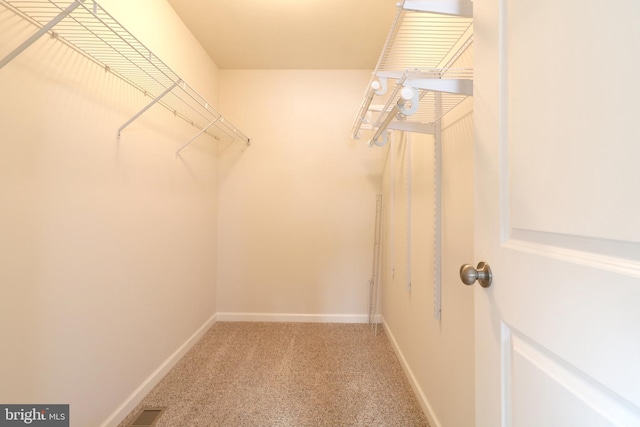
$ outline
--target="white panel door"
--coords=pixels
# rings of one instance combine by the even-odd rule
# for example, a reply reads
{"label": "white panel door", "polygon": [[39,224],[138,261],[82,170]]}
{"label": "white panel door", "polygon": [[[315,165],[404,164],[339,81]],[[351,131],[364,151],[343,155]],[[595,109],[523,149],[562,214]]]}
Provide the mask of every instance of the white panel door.
{"label": "white panel door", "polygon": [[640,188],[640,2],[636,0],[591,1],[577,0],[483,0],[474,2],[474,33],[475,65],[474,108],[476,179],[475,263],[485,260],[493,270],[493,285],[487,289],[476,285],[476,427],[541,427],[640,426]]}

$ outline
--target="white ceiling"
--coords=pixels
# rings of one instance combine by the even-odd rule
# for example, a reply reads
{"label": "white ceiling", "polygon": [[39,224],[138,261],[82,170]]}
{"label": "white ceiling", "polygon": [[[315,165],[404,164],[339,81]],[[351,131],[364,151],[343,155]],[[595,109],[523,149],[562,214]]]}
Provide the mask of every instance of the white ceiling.
{"label": "white ceiling", "polygon": [[222,69],[373,69],[375,66],[396,13],[396,0],[167,0],[218,66]]}

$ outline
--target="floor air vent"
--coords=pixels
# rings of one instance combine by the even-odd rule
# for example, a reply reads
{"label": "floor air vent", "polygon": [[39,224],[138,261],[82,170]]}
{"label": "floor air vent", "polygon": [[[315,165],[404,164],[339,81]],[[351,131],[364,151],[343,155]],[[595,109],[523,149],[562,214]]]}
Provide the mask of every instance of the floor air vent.
{"label": "floor air vent", "polygon": [[166,408],[143,408],[138,414],[132,423],[126,427],[153,427],[156,423]]}

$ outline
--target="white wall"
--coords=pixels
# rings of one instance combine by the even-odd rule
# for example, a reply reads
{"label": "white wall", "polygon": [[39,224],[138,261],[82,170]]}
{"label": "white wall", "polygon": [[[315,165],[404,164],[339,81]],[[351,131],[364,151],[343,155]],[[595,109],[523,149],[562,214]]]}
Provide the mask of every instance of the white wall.
{"label": "white wall", "polygon": [[350,128],[370,76],[370,71],[300,71],[274,70],[242,71],[222,70],[220,74],[220,105],[234,123],[243,128],[252,140],[252,146],[244,151],[232,147],[223,151],[221,157],[218,299],[218,313],[224,319],[311,320],[320,321],[365,321],[368,308],[368,282],[371,275],[376,194],[380,191],[381,151],[367,148],[364,142],[350,140]]}
{"label": "white wall", "polygon": [[[0,357],[0,403],[70,403],[72,426],[97,426],[104,422],[164,362],[215,314],[217,207],[217,164],[215,140],[205,137],[195,142],[177,161],[174,151],[197,131],[161,108],[152,109],[125,131],[118,143],[115,130],[148,101],[140,93],[47,35],[0,71],[0,260],[0,335],[3,341]],[[101,4],[214,104],[217,97],[217,69],[164,1],[104,0]],[[0,13],[0,58],[33,32],[33,28],[3,8]]]}
{"label": "white wall", "polygon": [[[469,427],[474,425],[474,370],[473,289],[462,284],[457,276],[460,264],[473,262],[473,160],[471,103],[466,103],[443,121],[442,224],[442,311],[440,322],[433,317],[434,233],[434,217],[433,136],[413,134],[404,139],[396,132],[388,150],[383,181],[385,203],[382,311],[384,322],[431,424],[435,427]],[[411,183],[411,217],[409,221],[407,197],[409,179]],[[410,150],[411,169],[407,168]],[[411,291],[406,287],[410,277]]]}

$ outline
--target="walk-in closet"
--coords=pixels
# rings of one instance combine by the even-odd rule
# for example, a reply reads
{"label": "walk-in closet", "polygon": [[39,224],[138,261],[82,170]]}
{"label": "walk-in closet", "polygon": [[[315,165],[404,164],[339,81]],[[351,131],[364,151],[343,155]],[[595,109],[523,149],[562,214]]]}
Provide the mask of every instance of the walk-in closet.
{"label": "walk-in closet", "polygon": [[638,310],[640,299],[636,183],[638,89],[633,41],[640,39],[640,7],[628,0],[610,8],[574,0],[525,2],[490,0],[190,0],[0,0],[0,340],[0,425],[52,425],[82,427],[179,426],[424,426],[437,427],[640,426]]}

